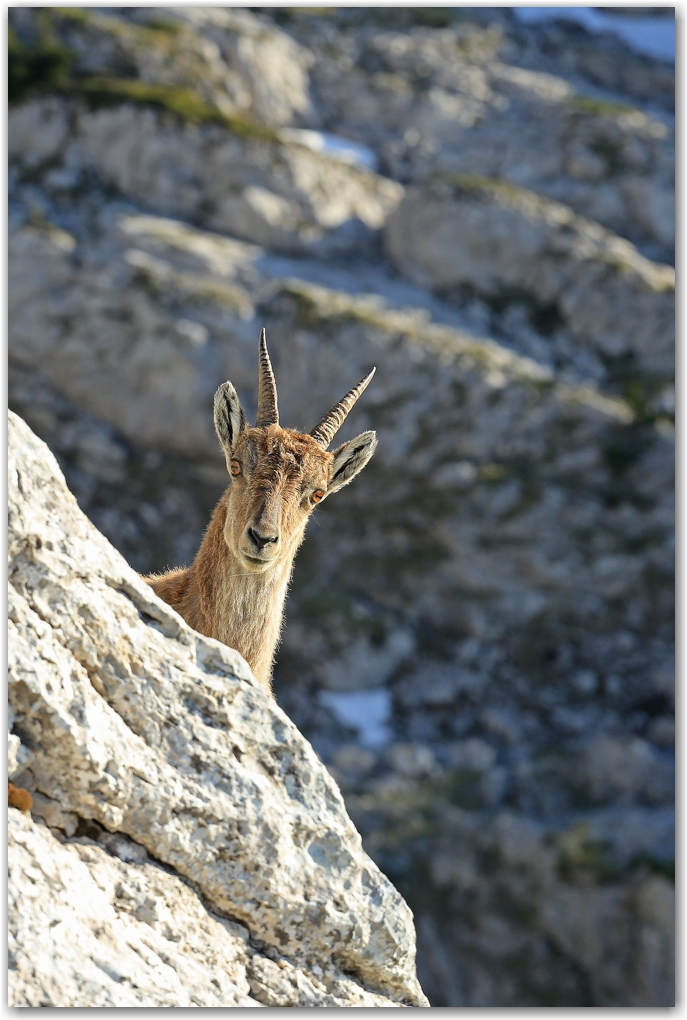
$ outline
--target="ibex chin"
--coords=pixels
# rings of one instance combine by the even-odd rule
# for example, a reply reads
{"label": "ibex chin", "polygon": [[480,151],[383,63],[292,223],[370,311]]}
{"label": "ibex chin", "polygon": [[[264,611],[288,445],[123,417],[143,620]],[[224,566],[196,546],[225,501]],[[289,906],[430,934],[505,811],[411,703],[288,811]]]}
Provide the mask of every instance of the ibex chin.
{"label": "ibex chin", "polygon": [[145,578],[158,595],[171,606],[196,630],[235,648],[246,658],[256,678],[270,690],[273,659],[281,628],[284,603],[296,553],[304,537],[307,522],[316,505],[351,481],[369,461],[377,444],[375,431],[367,431],[328,453],[327,448],[374,374],[375,368],[335,406],[308,435],[279,425],[276,385],[263,329],[260,337],[258,405],[256,427],[249,426],[233,385],[227,381],[220,386],[214,397],[214,422],[231,480],[216,508],[192,566]]}

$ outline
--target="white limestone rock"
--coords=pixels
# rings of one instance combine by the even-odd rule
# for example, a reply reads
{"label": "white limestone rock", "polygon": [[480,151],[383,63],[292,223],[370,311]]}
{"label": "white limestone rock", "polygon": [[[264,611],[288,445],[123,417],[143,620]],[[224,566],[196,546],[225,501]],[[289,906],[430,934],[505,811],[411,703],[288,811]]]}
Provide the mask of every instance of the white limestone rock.
{"label": "white limestone rock", "polygon": [[[158,599],[81,512],[65,483],[53,456],[18,416],[9,414],[10,699],[15,730],[35,757],[15,780],[36,794],[49,825],[72,815],[111,833],[121,833],[168,868],[163,879],[155,869],[127,878],[138,891],[131,896],[139,922],[166,916],[142,894],[149,875],[173,899],[189,895],[183,883],[189,882],[213,913],[243,923],[265,956],[275,958],[281,980],[267,963],[250,965],[252,996],[273,1005],[427,1005],[415,975],[415,928],[405,902],[363,851],[339,792],[307,742],[266,692],[257,684],[238,652],[193,632],[180,617]],[[143,956],[145,970],[139,982],[132,955],[119,956],[118,944],[131,943],[127,925],[118,914],[110,891],[118,892],[114,876],[100,868],[98,855],[84,862],[83,849],[57,846],[56,838],[16,818],[18,863],[11,883],[15,903],[26,897],[50,901],[46,915],[38,913],[33,923],[19,906],[12,922],[18,975],[13,981],[15,1005],[191,1005],[209,964],[200,932],[188,976],[176,966],[165,970],[158,957],[159,942],[144,950],[139,927],[133,952]],[[54,984],[31,976],[36,957],[47,956],[44,918],[57,919],[79,935],[52,961],[61,978]],[[199,1005],[244,1005],[247,982],[239,977],[206,990]],[[185,930],[206,917],[197,898],[186,917]],[[231,960],[237,957],[232,939],[214,949]],[[78,888],[90,903],[84,910],[72,908]],[[45,839],[52,847],[43,870],[29,862],[43,859]],[[116,984],[92,977],[99,966]],[[104,926],[106,949],[96,934]]]}
{"label": "white limestone rock", "polygon": [[189,7],[164,9],[170,16],[185,20],[198,33],[217,44],[225,67],[239,75],[249,98],[248,103],[242,102],[242,108],[260,122],[275,127],[288,124],[295,120],[312,116],[308,69],[312,61],[312,54],[287,34],[268,22],[242,9]]}
{"label": "white limestone rock", "polygon": [[[308,70],[313,55],[267,19],[240,9],[178,7],[135,8],[123,9],[88,9],[53,11],[49,25],[58,40],[72,52],[75,73],[81,80],[92,75],[133,79],[146,84],[190,90],[225,113],[243,115],[263,125],[280,126],[312,116]],[[37,27],[33,9],[11,14],[12,27],[27,41],[35,39]]]}
{"label": "white limestone rock", "polygon": [[[380,150],[390,174],[405,183],[426,183],[436,172],[486,175],[534,189],[640,244],[649,244],[657,258],[670,259],[674,242],[674,134],[668,118],[618,102],[610,102],[577,92],[565,67],[565,58],[545,61],[550,73],[522,66],[522,55],[496,24],[484,27],[464,22],[439,30],[420,27],[398,31],[344,26],[332,31],[325,47],[315,31],[310,44],[316,58],[310,72],[312,97],[324,117],[345,133]],[[651,191],[651,203],[637,203],[635,191]],[[604,53],[595,47],[592,62],[600,67]],[[625,65],[625,76],[637,78],[637,68]]]}
{"label": "white limestone rock", "polygon": [[[348,222],[357,220],[369,230],[380,229],[404,192],[399,183],[292,141],[280,139],[276,133],[257,126],[234,131],[215,123],[200,124],[184,122],[160,110],[124,102],[116,107],[90,111],[81,104],[51,99],[29,101],[10,112],[10,159],[19,169],[29,169],[48,157],[60,165],[59,185],[64,188],[63,173],[68,173],[73,187],[87,174],[94,174],[132,200],[171,215],[195,221],[246,240],[284,250],[302,250]],[[47,125],[44,139],[37,127]]]}
{"label": "white limestone rock", "polygon": [[509,184],[467,175],[410,190],[385,227],[385,248],[398,268],[416,282],[439,289],[468,287],[487,299],[529,299],[541,307],[555,307],[563,325],[578,346],[588,346],[609,358],[634,353],[640,367],[656,372],[671,373],[674,355],[674,269],[644,259],[629,242],[574,214],[568,207]]}
{"label": "white limestone rock", "polygon": [[[255,339],[267,311],[259,298],[279,292],[313,310],[315,333],[291,339],[288,328],[280,328],[275,358],[290,357],[290,371],[280,375],[280,399],[288,414],[301,413],[303,387],[315,388],[322,413],[344,393],[372,355],[366,343],[354,354],[350,345],[324,346],[316,338],[331,332],[329,320],[348,315],[375,335],[381,331],[390,346],[398,332],[415,352],[423,347],[445,360],[466,353],[500,380],[512,376],[535,384],[550,382],[550,372],[529,359],[519,357],[493,341],[430,322],[412,311],[400,312],[339,292],[269,275],[260,268],[262,249],[169,219],[144,215],[109,215],[105,209],[97,244],[87,239],[78,245],[65,231],[29,226],[12,232],[10,243],[10,345],[14,364],[43,372],[66,396],[123,431],[130,441],[208,460],[220,457],[211,417],[212,396],[221,379],[232,378],[249,410],[255,387]],[[408,359],[402,358],[393,385],[404,387]],[[116,471],[116,453],[107,457]]]}
{"label": "white limestone rock", "polygon": [[251,962],[247,954],[247,929],[240,938],[241,926],[210,914],[196,893],[175,876],[152,862],[138,864],[118,859],[86,836],[72,842],[10,807],[9,812],[9,903],[10,937],[9,1003],[14,1007],[215,1006],[257,1005],[250,995],[247,972]]}

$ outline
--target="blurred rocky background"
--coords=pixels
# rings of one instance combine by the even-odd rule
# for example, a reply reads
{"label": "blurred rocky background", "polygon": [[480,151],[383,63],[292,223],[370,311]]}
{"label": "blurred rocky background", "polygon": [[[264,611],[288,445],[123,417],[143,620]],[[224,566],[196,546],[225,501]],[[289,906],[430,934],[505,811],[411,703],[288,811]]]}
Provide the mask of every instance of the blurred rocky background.
{"label": "blurred rocky background", "polygon": [[416,914],[419,978],[433,1006],[665,1006],[673,1003],[673,613],[674,67],[646,26],[670,28],[674,9],[592,9],[594,23],[538,18],[510,8],[14,8],[9,12],[10,298],[9,405],[51,446],[81,507],[138,571],[191,562],[226,475],[210,417],[213,391],[230,377],[249,414],[255,413],[258,329],[267,326],[284,424],[306,430],[375,363],[378,375],[340,434],[342,441],[369,427],[378,430],[380,448],[362,477],[317,513],[297,563],[275,675],[276,696],[334,774],[368,851],[399,888]]}

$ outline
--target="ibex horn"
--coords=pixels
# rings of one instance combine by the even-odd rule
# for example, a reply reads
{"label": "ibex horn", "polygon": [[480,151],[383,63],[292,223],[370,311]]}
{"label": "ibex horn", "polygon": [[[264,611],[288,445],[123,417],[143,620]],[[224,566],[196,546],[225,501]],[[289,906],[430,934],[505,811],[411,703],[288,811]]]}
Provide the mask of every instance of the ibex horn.
{"label": "ibex horn", "polygon": [[369,384],[376,370],[374,367],[370,372],[359,384],[349,391],[343,399],[337,403],[311,432],[310,435],[326,450],[336,433],[341,427],[350,410]]}
{"label": "ibex horn", "polygon": [[279,423],[277,392],[276,383],[268,352],[266,340],[266,332],[264,327],[261,332],[259,346],[259,372],[258,405],[256,427],[262,427]]}

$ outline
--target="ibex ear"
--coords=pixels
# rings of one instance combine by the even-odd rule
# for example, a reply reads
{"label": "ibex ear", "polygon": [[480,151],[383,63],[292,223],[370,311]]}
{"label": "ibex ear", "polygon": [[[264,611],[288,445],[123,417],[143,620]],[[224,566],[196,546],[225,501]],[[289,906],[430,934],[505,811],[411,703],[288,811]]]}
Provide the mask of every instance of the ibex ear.
{"label": "ibex ear", "polygon": [[333,452],[332,475],[327,490],[327,495],[331,494],[350,482],[364,467],[370,459],[377,445],[376,432],[368,431],[345,443]]}
{"label": "ibex ear", "polygon": [[245,416],[234,387],[228,380],[220,386],[216,392],[214,399],[214,425],[225,455],[228,470],[230,470],[230,461],[237,444],[238,440],[247,427]]}

